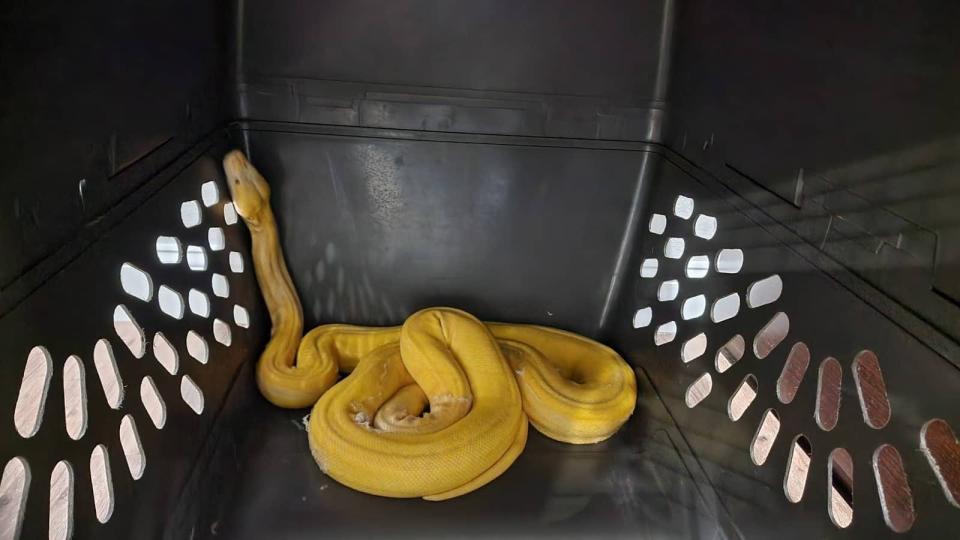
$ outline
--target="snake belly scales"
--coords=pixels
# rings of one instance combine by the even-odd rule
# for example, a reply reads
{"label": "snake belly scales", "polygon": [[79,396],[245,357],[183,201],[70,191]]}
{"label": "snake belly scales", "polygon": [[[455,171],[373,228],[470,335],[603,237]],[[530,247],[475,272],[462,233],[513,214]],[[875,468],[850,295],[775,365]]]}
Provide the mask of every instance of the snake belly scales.
{"label": "snake belly scales", "polygon": [[631,416],[636,404],[636,380],[632,368],[612,349],[579,335],[547,327],[517,324],[485,323],[464,311],[443,307],[424,309],[408,317],[402,326],[384,328],[334,324],[320,326],[303,335],[303,311],[283,258],[268,183],[239,150],[227,154],[222,162],[235,208],[250,230],[255,273],[272,323],[272,333],[255,369],[259,390],[272,403],[283,408],[312,408],[308,424],[309,449],[321,469],[336,481],[359,491],[387,497],[420,497],[430,500],[444,500],[473,491],[501,475],[525,448],[529,424],[546,436],[565,443],[588,444],[608,439]]}

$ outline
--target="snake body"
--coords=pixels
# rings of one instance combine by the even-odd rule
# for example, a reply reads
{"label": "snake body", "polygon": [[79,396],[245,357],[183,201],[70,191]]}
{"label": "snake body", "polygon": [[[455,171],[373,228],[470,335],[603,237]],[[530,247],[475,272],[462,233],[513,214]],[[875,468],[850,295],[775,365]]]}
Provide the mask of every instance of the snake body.
{"label": "snake body", "polygon": [[372,328],[341,324],[322,325],[303,335],[303,312],[281,251],[275,217],[269,204],[270,186],[240,151],[231,151],[222,161],[235,207],[251,232],[253,266],[272,324],[272,334],[258,362],[255,376],[260,391],[272,404],[287,408],[313,407],[308,425],[309,449],[322,470],[342,484],[367,493],[391,497],[419,497],[438,501],[471,492],[501,475],[523,450],[527,439],[528,422],[549,438],[575,444],[595,443],[611,436],[632,414],[637,396],[634,372],[614,350],[576,334],[542,326],[481,322],[469,313],[451,308],[428,308],[410,315],[401,327]]}

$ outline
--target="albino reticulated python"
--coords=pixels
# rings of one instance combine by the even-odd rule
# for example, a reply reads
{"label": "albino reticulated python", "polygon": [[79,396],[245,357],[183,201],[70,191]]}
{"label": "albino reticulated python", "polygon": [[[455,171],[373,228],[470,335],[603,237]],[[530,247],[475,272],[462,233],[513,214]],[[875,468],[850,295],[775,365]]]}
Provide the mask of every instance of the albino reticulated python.
{"label": "albino reticulated python", "polygon": [[[269,203],[270,187],[240,151],[231,151],[223,162],[234,205],[251,232],[254,268],[273,325],[271,337],[257,364],[257,383],[262,394],[275,405],[288,408],[313,407],[308,426],[308,438],[312,454],[323,471],[342,484],[367,493],[392,497],[419,497],[438,501],[467,493],[495,479],[510,466],[526,445],[528,421],[539,431],[552,439],[575,444],[595,443],[611,436],[632,414],[637,396],[633,369],[612,349],[576,334],[539,326],[482,322],[466,312],[450,308],[428,308],[411,315],[401,327],[373,328],[336,324],[319,326],[303,336],[303,313],[281,251],[276,222]],[[350,374],[337,383],[339,372]]]}

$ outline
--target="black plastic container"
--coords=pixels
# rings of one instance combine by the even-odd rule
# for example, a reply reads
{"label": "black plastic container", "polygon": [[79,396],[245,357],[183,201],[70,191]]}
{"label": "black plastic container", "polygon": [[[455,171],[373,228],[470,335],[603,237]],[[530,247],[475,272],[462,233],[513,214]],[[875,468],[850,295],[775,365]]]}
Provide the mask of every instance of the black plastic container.
{"label": "black plastic container", "polygon": [[[243,1],[206,3],[177,1],[156,4],[11,2],[0,8],[0,130],[4,179],[0,184],[0,414],[0,538],[58,538],[575,537],[790,538],[911,536],[950,538],[960,527],[960,422],[960,277],[960,69],[959,6],[954,2],[874,2],[864,6],[696,1]],[[379,498],[351,491],[320,473],[308,451],[302,411],[277,410],[259,396],[251,369],[270,331],[248,255],[249,237],[230,206],[219,160],[229,148],[242,148],[271,183],[281,237],[309,326],[333,321],[387,326],[430,304],[461,307],[484,319],[546,324],[579,332],[611,344],[636,368],[641,391],[636,414],[613,439],[595,446],[564,446],[532,432],[525,452],[503,476],[481,490],[444,503]]]}

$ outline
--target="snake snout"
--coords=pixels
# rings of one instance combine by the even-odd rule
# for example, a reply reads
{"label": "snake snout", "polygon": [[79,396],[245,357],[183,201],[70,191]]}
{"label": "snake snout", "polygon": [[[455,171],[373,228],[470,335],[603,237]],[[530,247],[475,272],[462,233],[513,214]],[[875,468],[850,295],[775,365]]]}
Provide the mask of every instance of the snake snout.
{"label": "snake snout", "polygon": [[249,222],[256,219],[261,209],[268,205],[269,193],[269,186],[260,174],[241,151],[234,150],[226,154],[223,160],[223,166],[229,190],[238,214]]}

